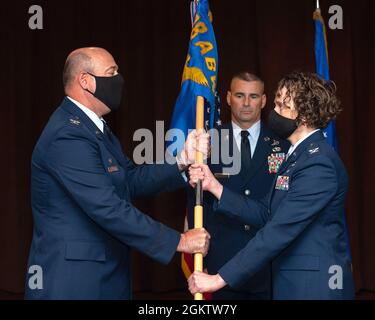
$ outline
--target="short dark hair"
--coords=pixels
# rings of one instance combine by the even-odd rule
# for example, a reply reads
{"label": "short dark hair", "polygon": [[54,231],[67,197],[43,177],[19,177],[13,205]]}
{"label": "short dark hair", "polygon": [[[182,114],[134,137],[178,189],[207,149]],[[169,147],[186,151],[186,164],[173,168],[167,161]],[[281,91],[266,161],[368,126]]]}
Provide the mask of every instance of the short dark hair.
{"label": "short dark hair", "polygon": [[70,55],[67,59],[64,67],[63,74],[63,84],[65,89],[70,83],[76,75],[76,74],[82,70],[84,70],[88,72],[92,72],[93,67],[92,62],[92,60],[90,56],[86,54],[81,52],[77,52]]}
{"label": "short dark hair", "polygon": [[298,115],[296,120],[298,125],[303,124],[313,128],[325,128],[331,120],[335,119],[338,114],[342,111],[340,102],[336,95],[336,84],[332,81],[327,81],[323,79],[318,75],[313,73],[295,71],[284,77],[279,83],[277,93],[285,87],[287,91],[286,94],[286,99],[293,99]]}
{"label": "short dark hair", "polygon": [[264,90],[264,81],[258,76],[250,72],[246,71],[242,71],[233,75],[230,84],[230,88],[234,79],[238,79],[249,82],[256,81],[261,82],[262,85]]}
{"label": "short dark hair", "polygon": [[239,79],[250,82],[253,81],[258,81],[263,82],[263,80],[261,78],[254,74],[247,71],[242,71],[233,75],[232,79],[238,78]]}

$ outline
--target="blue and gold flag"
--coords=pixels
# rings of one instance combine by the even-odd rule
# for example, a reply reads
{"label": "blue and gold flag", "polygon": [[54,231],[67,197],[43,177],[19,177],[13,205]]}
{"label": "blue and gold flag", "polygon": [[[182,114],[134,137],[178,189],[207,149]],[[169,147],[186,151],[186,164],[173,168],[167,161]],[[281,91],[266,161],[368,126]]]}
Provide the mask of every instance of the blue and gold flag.
{"label": "blue and gold flag", "polygon": [[[173,130],[182,130],[186,139],[189,130],[195,129],[196,119],[196,104],[197,96],[201,96],[205,98],[205,125],[206,129],[213,128],[217,119],[217,112],[215,103],[217,83],[218,67],[218,55],[216,41],[212,23],[212,15],[209,9],[208,0],[197,0],[191,2],[191,8],[192,28],[188,52],[182,76],[181,90],[176,102],[171,124],[171,132],[174,137]],[[181,142],[177,147],[177,152],[183,147]]]}
{"label": "blue and gold flag", "polygon": [[[188,52],[182,76],[181,90],[176,102],[170,129],[173,137],[178,137],[178,133],[172,133],[175,131],[183,131],[185,139],[189,131],[195,128],[196,124],[196,103],[198,95],[204,97],[205,103],[205,126],[206,130],[213,128],[217,125],[220,125],[219,114],[220,99],[217,90],[218,62],[218,55],[216,42],[212,22],[212,15],[209,9],[208,0],[191,1],[191,10],[192,28]],[[187,279],[194,270],[194,263],[193,256],[188,254],[182,254],[181,267]],[[179,152],[183,146],[183,140],[177,140],[175,151]],[[211,295],[205,292],[204,297],[205,300],[211,300]],[[185,220],[186,225],[188,220]]]}

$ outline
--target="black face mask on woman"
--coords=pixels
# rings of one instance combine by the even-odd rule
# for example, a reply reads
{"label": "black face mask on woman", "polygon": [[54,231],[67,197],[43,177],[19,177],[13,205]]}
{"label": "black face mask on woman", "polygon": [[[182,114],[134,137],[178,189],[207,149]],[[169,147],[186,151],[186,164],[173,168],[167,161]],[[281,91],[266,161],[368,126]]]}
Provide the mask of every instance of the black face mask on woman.
{"label": "black face mask on woman", "polygon": [[106,105],[110,109],[113,111],[118,110],[121,103],[122,94],[123,92],[124,80],[121,74],[116,75],[111,77],[102,77],[96,76],[90,73],[89,74],[95,78],[96,82],[96,89],[95,93],[92,92],[86,89],[89,92],[95,97]]}
{"label": "black face mask on woman", "polygon": [[277,134],[280,138],[285,139],[286,139],[292,135],[297,128],[296,120],[291,119],[284,117],[279,114],[274,110],[272,110],[269,115],[268,121],[268,125],[271,130]]}

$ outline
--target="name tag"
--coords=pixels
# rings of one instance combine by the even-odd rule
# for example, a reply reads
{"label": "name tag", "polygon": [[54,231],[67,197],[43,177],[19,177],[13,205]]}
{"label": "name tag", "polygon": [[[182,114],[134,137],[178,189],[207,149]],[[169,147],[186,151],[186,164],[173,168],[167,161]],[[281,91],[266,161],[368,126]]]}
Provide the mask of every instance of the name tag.
{"label": "name tag", "polygon": [[224,173],[214,173],[215,178],[218,179],[228,179],[230,178],[230,174]]}
{"label": "name tag", "polygon": [[113,166],[108,167],[108,171],[109,173],[118,172],[119,170],[118,166],[115,165]]}
{"label": "name tag", "polygon": [[284,191],[288,191],[289,189],[290,177],[288,176],[278,176],[276,183],[275,189],[278,190]]}

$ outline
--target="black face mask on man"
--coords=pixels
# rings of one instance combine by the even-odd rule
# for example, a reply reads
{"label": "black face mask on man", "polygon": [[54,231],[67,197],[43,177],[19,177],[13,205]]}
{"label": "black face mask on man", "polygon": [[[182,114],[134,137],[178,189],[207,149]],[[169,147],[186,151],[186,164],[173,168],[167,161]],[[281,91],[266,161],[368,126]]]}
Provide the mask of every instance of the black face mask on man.
{"label": "black face mask on man", "polygon": [[118,110],[120,106],[123,92],[124,80],[121,74],[116,75],[111,77],[102,77],[96,76],[90,73],[89,74],[95,78],[96,82],[96,90],[94,93],[85,88],[85,90],[91,93],[95,97],[106,105],[110,110],[114,111]]}
{"label": "black face mask on man", "polygon": [[285,139],[286,139],[292,135],[293,133],[297,128],[296,120],[291,119],[284,117],[279,114],[274,110],[272,110],[269,115],[268,121],[268,125],[270,129],[276,133],[280,138]]}

